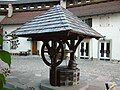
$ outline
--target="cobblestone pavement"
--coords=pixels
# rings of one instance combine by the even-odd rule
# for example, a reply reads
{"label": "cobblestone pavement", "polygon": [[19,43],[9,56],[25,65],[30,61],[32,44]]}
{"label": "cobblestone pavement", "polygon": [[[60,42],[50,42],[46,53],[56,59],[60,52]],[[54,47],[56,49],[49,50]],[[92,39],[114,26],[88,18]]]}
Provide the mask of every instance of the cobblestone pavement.
{"label": "cobblestone pavement", "polygon": [[[39,56],[12,56],[11,74],[9,75],[7,79],[9,83],[14,84],[16,86],[18,86],[24,88],[24,89],[32,87],[36,87],[36,89],[37,90],[37,88],[40,84],[40,81],[49,77],[49,67],[46,66],[43,62]],[[104,88],[105,81],[106,82],[114,82],[118,85],[116,86],[120,86],[120,63],[115,63],[108,61],[92,60],[94,61],[86,60],[77,60],[78,67],[80,68],[80,81],[84,81],[88,83],[90,87],[91,85],[93,85],[98,86],[103,85]],[[91,87],[92,89],[85,89],[88,90],[97,90],[99,89],[93,89],[95,87]],[[66,64],[66,62],[65,60],[63,64]],[[4,68],[3,62],[1,66],[3,66]],[[101,89],[99,90],[104,90],[105,89]]]}

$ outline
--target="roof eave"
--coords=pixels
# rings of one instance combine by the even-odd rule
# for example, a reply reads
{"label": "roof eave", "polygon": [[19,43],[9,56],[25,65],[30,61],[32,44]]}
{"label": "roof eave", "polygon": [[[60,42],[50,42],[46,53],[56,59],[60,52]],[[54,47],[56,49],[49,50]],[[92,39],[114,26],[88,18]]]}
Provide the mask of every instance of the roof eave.
{"label": "roof eave", "polygon": [[25,23],[0,23],[0,24],[4,26],[5,25],[21,25]]}
{"label": "roof eave", "polygon": [[99,32],[98,34],[100,35],[91,35],[83,34],[83,33],[71,30],[70,29],[69,33],[76,34],[76,36],[89,38],[96,38],[98,41],[99,38],[103,38],[103,37]]}
{"label": "roof eave", "polygon": [[115,12],[114,10],[113,12],[105,13],[94,14],[84,15],[76,15],[79,17],[88,17],[101,15],[112,14],[116,13],[120,13],[120,11]]}

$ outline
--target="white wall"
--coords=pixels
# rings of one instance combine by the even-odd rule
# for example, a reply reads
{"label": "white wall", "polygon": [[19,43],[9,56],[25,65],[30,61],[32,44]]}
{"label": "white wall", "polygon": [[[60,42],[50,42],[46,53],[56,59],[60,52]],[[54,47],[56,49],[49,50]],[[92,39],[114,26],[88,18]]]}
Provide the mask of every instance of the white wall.
{"label": "white wall", "polygon": [[[11,53],[19,53],[20,51],[24,51],[31,50],[32,52],[32,42],[31,41],[27,41],[28,38],[19,37],[18,39],[20,44],[19,44],[17,49],[10,49],[10,42],[6,41],[4,41],[3,45],[3,49],[10,52]],[[4,25],[3,27],[3,31],[4,35],[6,31],[7,33],[8,34],[20,27],[22,25]],[[41,54],[41,49],[42,43],[43,42],[39,41],[37,43],[37,50],[39,50],[39,54]]]}
{"label": "white wall", "polygon": [[0,16],[0,23],[2,21],[5,16],[1,15]]}
{"label": "white wall", "polygon": [[41,48],[43,43],[41,42],[43,41],[38,41],[37,44],[37,50],[39,50],[39,55],[41,55]]}
{"label": "white wall", "polygon": [[[18,40],[19,38],[19,43],[21,44],[19,44],[17,49],[10,49],[10,42],[4,41],[3,45],[3,49],[9,51],[11,53],[19,53],[19,51],[26,51],[30,49],[31,51],[31,42],[26,40],[28,39],[26,38],[19,37]],[[4,35],[6,30],[7,33],[8,34],[13,31],[17,29],[17,28],[21,26],[19,25],[4,25],[3,27],[3,31]]]}
{"label": "white wall", "polygon": [[[93,27],[92,28],[96,30],[96,31],[100,33],[104,36],[107,36],[104,38],[112,41],[112,59],[116,59],[120,60],[120,53],[119,55],[120,51],[120,46],[119,48],[120,44],[120,13],[114,13],[116,14],[113,14],[101,15],[91,17],[93,18],[93,25],[92,23]],[[96,46],[98,42],[94,42],[95,47]],[[93,53],[94,51],[94,55],[96,51],[94,49]]]}
{"label": "white wall", "polygon": [[89,52],[90,56],[88,57],[93,58],[98,58],[98,46],[97,42],[99,42],[94,38],[89,40],[91,41],[88,43],[90,43],[90,47]]}
{"label": "white wall", "polygon": [[[105,40],[106,39],[111,40],[112,44],[112,54],[111,58],[114,59],[120,60],[120,54],[119,56],[120,50],[120,46],[119,48],[120,44],[120,13],[114,13],[116,14],[111,14],[103,15],[93,16],[91,17],[93,21],[92,24],[93,25],[92,28],[96,30],[96,31],[100,33],[104,36],[106,36]],[[3,48],[8,51],[13,52],[17,52],[26,50],[31,49],[31,42],[24,38],[20,38],[19,37],[20,41],[19,40],[20,44],[17,49],[18,50],[11,50],[10,47],[10,43],[4,42]],[[98,41],[95,39],[91,39],[90,42],[90,59],[93,55],[93,58],[98,58]],[[6,30],[8,34],[9,33],[14,30],[15,30],[19,27],[21,26],[19,25],[5,25],[3,28],[4,33]],[[41,53],[41,42],[38,42],[38,49]],[[78,56],[78,49],[76,52],[76,56]]]}

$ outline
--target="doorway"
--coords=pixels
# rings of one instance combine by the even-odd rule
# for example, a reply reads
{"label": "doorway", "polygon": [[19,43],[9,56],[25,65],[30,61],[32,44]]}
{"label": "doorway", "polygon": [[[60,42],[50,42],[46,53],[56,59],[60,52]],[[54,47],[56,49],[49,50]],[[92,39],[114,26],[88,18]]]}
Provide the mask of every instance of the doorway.
{"label": "doorway", "polygon": [[32,55],[36,55],[37,53],[37,41],[32,41]]}
{"label": "doorway", "polygon": [[80,48],[80,58],[83,59],[89,59],[89,42],[87,42],[83,41],[82,43],[81,41]]}
{"label": "doorway", "polygon": [[108,62],[111,58],[111,44],[110,40],[102,40],[104,41],[100,41],[99,44],[99,59],[102,60],[108,60]]}

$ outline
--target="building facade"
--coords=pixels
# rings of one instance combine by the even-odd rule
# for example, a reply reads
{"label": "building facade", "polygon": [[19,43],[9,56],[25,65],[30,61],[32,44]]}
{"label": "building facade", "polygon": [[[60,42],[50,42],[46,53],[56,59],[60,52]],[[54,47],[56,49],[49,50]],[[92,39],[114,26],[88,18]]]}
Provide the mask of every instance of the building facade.
{"label": "building facade", "polygon": [[[79,17],[91,27],[98,32],[104,36],[104,38],[99,39],[99,40],[87,38],[82,41],[78,48],[76,52],[76,56],[79,58],[84,59],[92,59],[111,60],[120,60],[119,52],[120,50],[119,46],[120,44],[120,19],[120,1],[118,0],[68,0],[65,5],[66,5],[67,9]],[[56,0],[45,0],[48,2],[44,2],[41,0],[36,0],[33,2],[34,1],[26,2],[12,2],[13,12],[11,16],[9,18],[7,14],[8,13],[6,13],[9,7],[9,2],[0,2],[0,9],[2,19],[1,24],[2,29],[3,27],[3,34],[8,34],[12,31],[16,30],[18,28],[27,21],[28,21],[34,17],[40,15],[41,15],[47,10],[54,5],[61,4],[62,1]],[[31,50],[31,54],[40,54],[41,44],[42,42],[31,41],[31,39],[27,38],[19,38],[19,43],[20,43],[17,48],[13,46],[17,43],[16,41],[10,42],[4,42],[3,48],[11,53],[18,53],[21,51],[26,51]]]}

